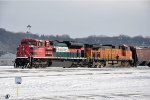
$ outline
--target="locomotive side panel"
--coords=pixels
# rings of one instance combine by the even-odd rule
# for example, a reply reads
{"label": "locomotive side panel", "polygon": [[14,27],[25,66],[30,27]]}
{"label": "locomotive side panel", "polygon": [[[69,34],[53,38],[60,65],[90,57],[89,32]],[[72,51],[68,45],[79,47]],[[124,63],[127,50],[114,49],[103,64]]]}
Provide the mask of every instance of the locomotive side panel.
{"label": "locomotive side panel", "polygon": [[85,51],[85,50],[83,46],[84,45],[73,44],[72,46],[71,42],[67,41],[63,42],[54,41],[54,49],[55,49],[54,53],[54,57],[56,58],[63,59],[61,60],[66,59],[66,60],[69,59],[67,60],[76,59],[81,59],[85,57],[85,53],[84,55]]}

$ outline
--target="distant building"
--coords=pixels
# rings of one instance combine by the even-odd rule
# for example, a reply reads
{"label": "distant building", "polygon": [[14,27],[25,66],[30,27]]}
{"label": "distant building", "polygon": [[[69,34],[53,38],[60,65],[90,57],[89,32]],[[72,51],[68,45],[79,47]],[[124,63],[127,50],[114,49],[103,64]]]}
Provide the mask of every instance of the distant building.
{"label": "distant building", "polygon": [[7,53],[5,54],[0,56],[0,66],[9,66],[14,65],[14,61],[13,63],[14,59],[15,61],[16,55],[11,53]]}

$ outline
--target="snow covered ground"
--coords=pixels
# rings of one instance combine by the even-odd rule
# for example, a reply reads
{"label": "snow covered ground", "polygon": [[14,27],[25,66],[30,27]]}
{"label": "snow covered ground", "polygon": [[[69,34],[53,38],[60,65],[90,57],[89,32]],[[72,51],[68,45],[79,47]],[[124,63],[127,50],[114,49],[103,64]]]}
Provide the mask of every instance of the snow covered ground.
{"label": "snow covered ground", "polygon": [[[43,69],[13,69],[13,66],[0,66],[0,100],[5,100],[5,95],[8,94],[10,95],[10,100],[108,100],[106,99],[113,100],[149,100],[150,98],[150,69],[149,67],[127,68],[58,68],[58,67]],[[21,76],[22,78],[22,83],[19,87],[18,97],[17,98],[16,90],[17,86],[15,83],[15,76]]]}

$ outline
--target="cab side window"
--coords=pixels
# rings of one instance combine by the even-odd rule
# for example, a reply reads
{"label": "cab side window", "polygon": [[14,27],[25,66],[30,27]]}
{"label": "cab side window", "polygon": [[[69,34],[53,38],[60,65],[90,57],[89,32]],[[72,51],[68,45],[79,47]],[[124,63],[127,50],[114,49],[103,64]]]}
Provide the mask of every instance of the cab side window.
{"label": "cab side window", "polygon": [[43,42],[39,42],[38,44],[40,44],[37,46],[41,46],[39,47],[44,46],[44,43]]}

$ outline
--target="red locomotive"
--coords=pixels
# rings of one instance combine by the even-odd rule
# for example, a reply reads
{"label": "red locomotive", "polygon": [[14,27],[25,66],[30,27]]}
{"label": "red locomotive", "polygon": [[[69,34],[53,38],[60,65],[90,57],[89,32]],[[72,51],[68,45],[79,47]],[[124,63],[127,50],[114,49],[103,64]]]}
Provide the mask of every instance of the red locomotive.
{"label": "red locomotive", "polygon": [[30,39],[23,39],[17,49],[17,57],[15,61],[15,67],[25,67],[32,68],[32,67],[36,68],[41,67],[43,68],[51,65],[52,64],[52,60],[60,60],[62,61],[66,60],[73,61],[77,61],[84,60],[85,59],[84,54],[84,48],[82,44],[76,44],[72,42],[66,41],[62,42],[56,41],[40,40]]}
{"label": "red locomotive", "polygon": [[[131,66],[136,66],[138,62],[138,57],[136,53],[138,52],[136,48],[127,46],[125,45],[116,46],[112,45],[94,45],[78,43],[67,41],[60,42],[58,41],[43,40],[29,39],[23,39],[17,49],[17,57],[15,61],[14,66],[16,68],[44,68],[50,66],[54,60],[61,61],[70,61],[71,63],[70,67],[74,67],[78,66],[85,67],[96,67],[115,66],[113,67],[120,66],[126,67]],[[150,63],[148,62],[146,63],[150,65]],[[145,59],[148,60],[148,59],[149,58]]]}

